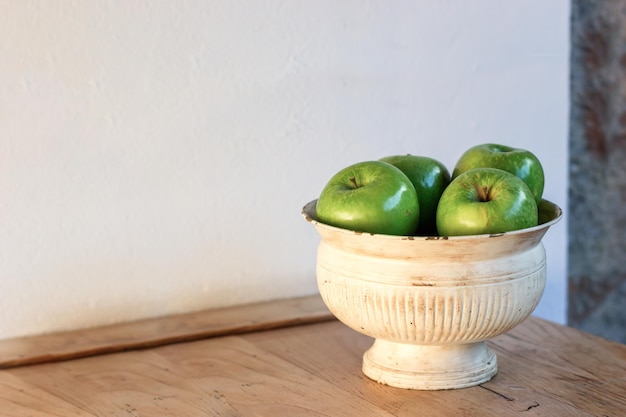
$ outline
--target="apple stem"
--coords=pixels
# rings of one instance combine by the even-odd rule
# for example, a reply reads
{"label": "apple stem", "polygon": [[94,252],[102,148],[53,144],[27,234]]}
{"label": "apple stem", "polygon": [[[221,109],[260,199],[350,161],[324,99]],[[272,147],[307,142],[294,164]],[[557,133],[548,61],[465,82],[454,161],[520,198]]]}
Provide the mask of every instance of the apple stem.
{"label": "apple stem", "polygon": [[352,184],[356,190],[357,187],[358,189],[358,185],[356,181],[356,179],[354,176],[349,179]]}
{"label": "apple stem", "polygon": [[490,189],[486,186],[480,187],[476,184],[474,184],[475,188],[476,189],[479,201],[484,202],[486,202],[490,200]]}

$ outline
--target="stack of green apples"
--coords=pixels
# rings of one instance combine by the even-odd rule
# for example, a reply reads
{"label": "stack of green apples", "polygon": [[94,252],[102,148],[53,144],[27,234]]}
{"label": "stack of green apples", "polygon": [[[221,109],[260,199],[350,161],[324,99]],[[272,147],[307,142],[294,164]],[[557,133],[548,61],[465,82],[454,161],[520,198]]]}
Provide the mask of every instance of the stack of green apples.
{"label": "stack of green apples", "polygon": [[375,160],[358,162],[341,170],[331,177],[323,189],[318,199],[316,209],[317,220],[329,225],[366,233],[411,236],[458,236],[502,233],[532,227],[538,225],[538,208],[541,201],[544,187],[544,171],[538,158],[528,150],[498,144],[486,143],[469,148],[459,158],[451,174],[445,165],[433,158],[409,154],[389,156]]}

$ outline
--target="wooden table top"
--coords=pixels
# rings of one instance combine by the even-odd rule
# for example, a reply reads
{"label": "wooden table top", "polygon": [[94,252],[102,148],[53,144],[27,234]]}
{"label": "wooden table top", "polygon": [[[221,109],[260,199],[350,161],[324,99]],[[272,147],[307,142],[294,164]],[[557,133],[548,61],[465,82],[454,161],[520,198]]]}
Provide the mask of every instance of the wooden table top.
{"label": "wooden table top", "polygon": [[413,391],[388,387],[370,380],[361,373],[362,355],[373,341],[332,319],[317,297],[302,298],[171,317],[78,332],[0,341],[0,393],[0,416],[309,416],[602,416],[621,417],[626,415],[626,346],[570,328],[532,317],[511,331],[488,342],[498,356],[499,372],[491,381],[475,387],[448,391]]}

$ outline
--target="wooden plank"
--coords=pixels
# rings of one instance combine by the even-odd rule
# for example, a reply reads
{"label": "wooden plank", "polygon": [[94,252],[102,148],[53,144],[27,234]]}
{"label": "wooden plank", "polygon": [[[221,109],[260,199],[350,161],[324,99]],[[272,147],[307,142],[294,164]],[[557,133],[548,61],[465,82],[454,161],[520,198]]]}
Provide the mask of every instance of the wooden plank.
{"label": "wooden plank", "polygon": [[512,331],[489,342],[490,347],[497,351],[501,370],[493,380],[480,386],[450,391],[409,391],[385,386],[369,380],[360,370],[362,354],[373,341],[335,321],[220,337],[58,363],[16,368],[0,371],[0,409],[5,415],[78,416],[126,415],[193,416],[202,415],[225,416],[314,416],[363,415],[378,417],[427,415],[432,416],[498,416],[502,415],[539,416],[622,416],[626,406],[626,346],[614,343],[535,318],[531,318]]}
{"label": "wooden plank", "polygon": [[[563,416],[567,415],[622,417],[626,408],[626,346],[536,318],[532,317],[511,331],[488,342],[498,355],[499,373],[489,382],[475,387],[449,391],[411,391],[384,386],[368,379],[361,372],[362,355],[372,342],[371,338],[359,334],[336,321],[308,320],[300,307],[309,310],[313,317],[328,319],[317,300],[301,299],[297,301],[235,308],[219,316],[230,321],[232,329],[249,328],[250,313],[257,319],[271,317],[275,323],[283,322],[275,308],[285,306],[285,318],[297,317],[303,325],[286,327],[278,326],[262,331],[233,334],[73,360],[0,370],[0,414],[14,416],[54,416],[77,417],[110,415],[211,416],[317,416],[364,415],[378,417],[427,415],[432,416]],[[236,327],[237,317],[244,322]]]}
{"label": "wooden plank", "polygon": [[[501,372],[491,381],[476,387],[451,391],[406,391],[383,386],[368,380],[360,372],[362,354],[373,341],[329,324],[324,325],[324,337],[329,341],[322,344],[307,339],[305,329],[297,328],[289,330],[288,342],[277,335],[268,339],[261,334],[249,335],[246,340],[305,369],[311,374],[334,382],[340,388],[348,391],[359,401],[366,401],[396,416],[413,416],[418,409],[420,415],[488,416],[521,414],[525,416],[621,416],[626,408],[626,346],[611,342],[536,318],[531,318],[517,328],[489,342],[489,346],[497,352]],[[595,378],[588,374],[582,385],[577,375],[597,369]],[[520,337],[527,342],[520,343]],[[299,352],[297,356],[290,352]]]}
{"label": "wooden plank", "polygon": [[238,334],[330,320],[334,319],[318,296],[304,297],[251,304],[136,321],[86,329],[30,337],[0,340],[0,369],[71,359],[135,349],[143,349],[157,346],[231,334]]}
{"label": "wooden plank", "polygon": [[579,413],[584,412],[594,416],[617,416],[626,414],[626,346],[570,328],[532,317],[527,324],[495,339],[492,344],[498,356],[500,371],[497,378],[483,386],[513,402],[522,401],[538,415],[573,415],[564,407],[575,409]]}

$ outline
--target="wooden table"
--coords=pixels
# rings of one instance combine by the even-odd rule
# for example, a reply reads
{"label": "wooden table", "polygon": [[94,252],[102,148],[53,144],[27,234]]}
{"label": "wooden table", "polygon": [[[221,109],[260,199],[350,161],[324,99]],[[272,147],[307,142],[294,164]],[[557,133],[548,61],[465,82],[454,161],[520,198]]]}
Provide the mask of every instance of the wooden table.
{"label": "wooden table", "polygon": [[466,389],[447,391],[412,391],[393,388],[376,383],[363,376],[360,369],[362,355],[373,340],[353,331],[332,318],[317,296],[168,317],[68,333],[0,341],[0,416],[11,416],[386,416],[626,416],[626,347],[576,330],[532,317],[508,333],[488,342],[498,355],[499,373],[490,382]]}

